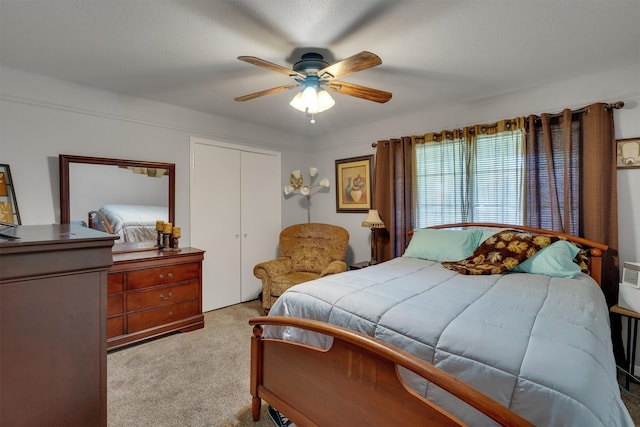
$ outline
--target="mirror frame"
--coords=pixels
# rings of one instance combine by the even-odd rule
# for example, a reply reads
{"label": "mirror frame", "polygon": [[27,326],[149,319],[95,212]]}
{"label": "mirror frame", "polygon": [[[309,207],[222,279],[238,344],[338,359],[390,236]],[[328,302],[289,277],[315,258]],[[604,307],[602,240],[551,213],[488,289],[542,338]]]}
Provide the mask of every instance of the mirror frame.
{"label": "mirror frame", "polygon": [[169,222],[175,223],[175,163],[170,163],[154,162],[122,159],[106,158],[59,154],[59,160],[60,192],[60,212],[61,216],[60,221],[63,225],[70,223],[70,173],[69,168],[70,164],[75,163],[132,167],[168,169],[168,214]]}

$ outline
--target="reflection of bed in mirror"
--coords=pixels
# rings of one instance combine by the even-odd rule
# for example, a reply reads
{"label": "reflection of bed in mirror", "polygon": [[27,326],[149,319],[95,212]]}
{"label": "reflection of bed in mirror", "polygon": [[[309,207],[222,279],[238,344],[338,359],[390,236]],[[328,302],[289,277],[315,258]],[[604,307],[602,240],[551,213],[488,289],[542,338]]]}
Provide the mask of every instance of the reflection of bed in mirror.
{"label": "reflection of bed in mirror", "polygon": [[175,164],[123,159],[115,159],[68,155],[61,154],[60,162],[61,223],[81,223],[96,229],[121,236],[114,246],[114,253],[152,247],[156,242],[155,224],[157,220],[174,223],[175,215]]}
{"label": "reflection of bed in mirror", "polygon": [[90,211],[88,214],[88,227],[112,234],[119,235],[121,243],[134,242],[140,242],[153,240],[157,238],[156,221],[160,220],[168,223],[167,206],[130,205],[128,204],[105,204],[97,210]]}

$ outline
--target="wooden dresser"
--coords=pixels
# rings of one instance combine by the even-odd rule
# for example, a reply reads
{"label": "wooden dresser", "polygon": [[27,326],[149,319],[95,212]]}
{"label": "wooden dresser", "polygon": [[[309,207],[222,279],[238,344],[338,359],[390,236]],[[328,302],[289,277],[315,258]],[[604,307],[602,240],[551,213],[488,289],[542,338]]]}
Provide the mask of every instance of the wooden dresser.
{"label": "wooden dresser", "polygon": [[15,240],[0,239],[0,426],[107,426],[106,293],[107,271],[112,266],[112,248],[115,236],[78,226],[65,225],[21,226],[13,232],[22,238]]}
{"label": "wooden dresser", "polygon": [[204,251],[196,248],[184,248],[179,252],[152,250],[113,254],[113,265],[108,274],[107,333],[107,348],[113,349],[165,334],[178,331],[185,332],[205,327],[202,309],[202,262],[204,258]]}

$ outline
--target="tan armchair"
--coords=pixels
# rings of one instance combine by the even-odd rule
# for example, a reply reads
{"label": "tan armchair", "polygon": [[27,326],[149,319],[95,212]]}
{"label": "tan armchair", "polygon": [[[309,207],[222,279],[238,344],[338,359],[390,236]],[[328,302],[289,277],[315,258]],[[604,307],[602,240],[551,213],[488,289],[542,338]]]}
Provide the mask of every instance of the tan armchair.
{"label": "tan armchair", "polygon": [[280,258],[258,264],[254,268],[254,276],[262,280],[263,286],[263,307],[267,312],[279,296],[287,289],[297,284],[319,278],[327,275],[346,271],[347,267],[344,261],[349,239],[349,233],[344,228],[327,224],[310,223],[290,226],[281,231],[279,239]]}

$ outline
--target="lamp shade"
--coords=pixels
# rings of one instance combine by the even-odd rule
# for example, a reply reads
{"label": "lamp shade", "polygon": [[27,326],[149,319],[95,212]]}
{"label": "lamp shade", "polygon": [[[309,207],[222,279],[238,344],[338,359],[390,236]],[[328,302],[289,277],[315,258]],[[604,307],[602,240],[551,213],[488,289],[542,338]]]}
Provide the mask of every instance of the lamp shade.
{"label": "lamp shade", "polygon": [[371,209],[368,213],[367,217],[362,223],[362,227],[371,228],[383,228],[385,227],[384,223],[381,219],[377,210]]}
{"label": "lamp shade", "polygon": [[335,105],[335,102],[328,92],[323,89],[319,91],[313,86],[308,86],[302,91],[296,94],[290,103],[292,107],[300,111],[310,114],[316,114],[327,110],[331,108]]}
{"label": "lamp shade", "polygon": [[335,105],[335,102],[328,92],[325,90],[321,90],[317,95],[317,105],[318,103],[317,112],[319,113],[327,110],[331,108]]}

